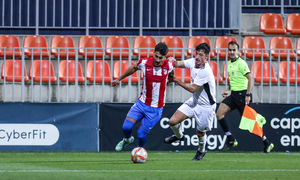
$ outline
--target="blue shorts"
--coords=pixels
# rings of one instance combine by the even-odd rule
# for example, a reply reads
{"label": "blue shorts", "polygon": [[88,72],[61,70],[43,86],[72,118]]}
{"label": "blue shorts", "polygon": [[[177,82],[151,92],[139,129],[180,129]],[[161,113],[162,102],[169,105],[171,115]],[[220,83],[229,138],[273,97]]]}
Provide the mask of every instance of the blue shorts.
{"label": "blue shorts", "polygon": [[163,109],[163,107],[159,108],[148,106],[138,99],[135,103],[131,108],[127,114],[127,117],[131,118],[137,121],[141,121],[141,126],[142,124],[143,129],[149,132],[159,121],[161,117]]}

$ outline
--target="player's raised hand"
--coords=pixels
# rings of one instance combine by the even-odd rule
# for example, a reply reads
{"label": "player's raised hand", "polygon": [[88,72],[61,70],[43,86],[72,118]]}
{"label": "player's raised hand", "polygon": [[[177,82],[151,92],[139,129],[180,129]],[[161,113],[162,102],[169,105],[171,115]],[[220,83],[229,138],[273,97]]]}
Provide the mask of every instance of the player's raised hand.
{"label": "player's raised hand", "polygon": [[222,93],[222,97],[224,98],[228,96],[229,94],[229,90],[226,90],[226,91]]}
{"label": "player's raised hand", "polygon": [[119,85],[120,81],[117,79],[113,80],[111,83],[111,87],[114,87]]}
{"label": "player's raised hand", "polygon": [[168,76],[168,83],[170,83],[174,81],[174,71],[173,71],[169,73]]}
{"label": "player's raised hand", "polygon": [[176,61],[176,59],[172,57],[169,57],[167,60],[173,63],[177,62]]}

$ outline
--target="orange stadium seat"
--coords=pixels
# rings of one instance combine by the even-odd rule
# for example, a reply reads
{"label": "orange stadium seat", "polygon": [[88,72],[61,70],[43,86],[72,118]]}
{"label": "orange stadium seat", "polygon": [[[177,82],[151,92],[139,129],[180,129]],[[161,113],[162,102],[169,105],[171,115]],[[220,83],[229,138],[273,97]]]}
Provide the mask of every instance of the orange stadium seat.
{"label": "orange stadium seat", "polygon": [[55,55],[57,57],[67,57],[67,54],[69,58],[70,57],[74,58],[75,56],[75,49],[72,49],[75,47],[73,38],[69,36],[64,35],[57,35],[59,36],[54,36],[51,41],[51,53]]}
{"label": "orange stadium seat", "polygon": [[[176,36],[164,36],[163,38],[162,36],[161,42],[165,42],[167,45],[169,49],[169,51],[166,56],[167,57],[182,58],[182,55],[184,55],[184,59],[187,56],[183,49],[181,48],[184,48],[182,39],[180,37]],[[178,48],[179,49],[174,49],[174,48]]]}
{"label": "orange stadium seat", "polygon": [[[193,57],[195,57],[195,47],[200,44],[202,43],[206,43],[211,47],[209,48],[213,48],[211,46],[210,40],[206,37],[204,36],[194,36],[189,38],[187,48],[188,48],[187,53],[187,55],[191,56],[193,52]],[[213,58],[214,56],[214,54],[212,50],[210,52],[210,57]]]}
{"label": "orange stadium seat", "polygon": [[[129,65],[129,61],[127,60],[123,60],[121,61],[117,61],[114,63],[113,70],[113,79],[116,79],[127,70],[129,66],[134,65],[134,62],[131,62],[131,65]],[[137,83],[138,81],[138,76],[137,72],[136,72],[131,75],[131,82],[133,83]],[[127,83],[128,83],[129,79],[127,76],[126,78],[125,78],[120,82]]]}
{"label": "orange stadium seat", "polygon": [[300,38],[298,38],[297,41],[296,46],[297,52],[296,52],[299,57],[300,55]]}
{"label": "orange stadium seat", "polygon": [[[68,82],[75,82],[76,76],[76,61],[74,60],[68,60],[68,64],[67,65],[67,60],[61,60],[59,64],[59,79],[64,82],[67,82],[67,78],[68,78]],[[83,76],[81,64],[78,61],[78,82],[84,82],[84,80],[85,80]]]}
{"label": "orange stadium seat", "polygon": [[[300,64],[298,63],[297,62],[297,66],[295,61],[290,61],[289,66],[289,77],[290,83],[295,83],[296,81],[296,76],[297,78],[297,83],[300,83]],[[279,78],[281,82],[287,83],[287,61],[283,61],[281,62],[280,63],[279,74]],[[296,73],[296,69],[297,68],[297,75]]]}
{"label": "orange stadium seat", "polygon": [[227,65],[228,64],[224,63],[223,68],[223,79],[225,82],[227,77],[227,82],[229,82],[229,77],[227,69]]}
{"label": "orange stadium seat", "polygon": [[13,56],[17,57],[21,57],[21,50],[19,49],[20,45],[19,40],[16,36],[12,35],[0,35],[0,56],[2,57],[6,56],[7,57],[13,57]]}
{"label": "orange stadium seat", "polygon": [[215,43],[215,56],[219,55],[220,58],[226,58],[226,53],[228,53],[228,43],[231,41],[233,41],[237,43],[237,42],[236,38],[229,36],[220,36],[216,38]]}
{"label": "orange stadium seat", "polygon": [[[88,80],[93,83],[95,78],[95,82],[100,83],[102,83],[103,80],[103,78],[105,83],[110,83],[111,81],[111,72],[109,66],[109,65],[105,60],[104,62],[101,60],[97,60],[93,61],[89,61],[87,64],[87,69],[86,73],[87,77]],[[103,74],[103,62],[104,64],[104,77]],[[95,76],[93,75],[95,74]],[[94,72],[95,70],[95,73]]]}
{"label": "orange stadium seat", "polygon": [[254,36],[249,36],[251,37],[246,37],[243,39],[242,48],[247,50],[242,50],[242,55],[246,54],[246,57],[249,58],[259,58],[263,57],[265,60],[265,58],[269,58],[269,55],[265,49],[265,44],[264,40],[260,37]]}
{"label": "orange stadium seat", "polygon": [[[83,56],[84,57],[91,58],[95,57],[98,58],[102,58],[103,56],[103,49],[99,49],[99,48],[103,48],[102,45],[101,39],[97,36],[93,36],[87,35],[89,36],[83,36],[79,39],[79,43],[78,45],[80,49],[79,50],[79,54]],[[94,48],[96,49],[93,49]]]}
{"label": "orange stadium seat", "polygon": [[290,32],[291,34],[298,35],[300,34],[300,13],[291,13],[293,14],[289,14],[286,21],[286,26],[287,32]]}
{"label": "orange stadium seat", "polygon": [[219,68],[217,67],[217,63],[213,61],[210,61],[210,67],[211,67],[214,74],[215,80],[216,83],[218,80],[219,83],[223,82],[223,78],[221,77]]}
{"label": "orange stadium seat", "polygon": [[[33,81],[36,82],[41,82],[39,81],[45,82],[49,82],[49,76],[50,74],[50,82],[54,82],[56,81],[56,77],[54,72],[54,68],[52,63],[49,63],[49,60],[34,60],[30,67],[30,79],[33,78]],[[49,69],[50,69],[50,73],[49,74]]]}
{"label": "orange stadium seat", "polygon": [[192,82],[191,81],[190,69],[186,68],[182,69],[182,68],[175,68],[174,70],[174,74],[181,82],[182,80],[182,70],[184,71],[184,81],[182,82],[190,83],[188,82]]}
{"label": "orange stadium seat", "polygon": [[40,35],[30,35],[25,37],[23,47],[25,47],[24,51],[27,56],[29,57],[33,56],[34,57],[49,57],[49,52],[47,48],[48,48],[47,41],[45,37]]}
{"label": "orange stadium seat", "polygon": [[[294,51],[293,52],[293,48],[292,41],[287,37],[275,37],[271,38],[269,46],[271,50],[271,55],[276,58],[278,59],[280,57],[281,59],[287,59],[288,53],[287,55],[288,51],[287,49],[289,49],[291,59],[295,59],[296,55]],[[279,56],[279,52],[280,50],[280,56]],[[277,50],[275,50],[276,48]],[[279,50],[277,49],[281,49]]]}
{"label": "orange stadium seat", "polygon": [[144,49],[134,49],[133,52],[134,55],[142,57],[153,57],[153,53],[156,45],[156,39],[151,36],[139,36],[134,39],[133,48],[146,48]]}
{"label": "orange stadium seat", "polygon": [[282,18],[279,14],[273,13],[265,13],[261,15],[260,20],[260,31],[265,33],[266,34],[286,34],[286,31],[284,27]]}
{"label": "orange stadium seat", "polygon": [[[254,73],[253,70],[253,63],[251,66],[251,73],[252,73],[254,77],[254,81],[258,83],[261,83],[261,78],[263,81],[263,83],[269,83],[271,80],[271,83],[275,83],[278,82],[278,79],[276,78],[273,65],[268,61],[263,61],[263,65],[262,62],[260,61],[255,61],[254,64]],[[263,70],[262,75],[261,72],[261,67]],[[271,71],[271,75],[270,77],[270,73]],[[262,67],[261,66],[261,65],[262,63]]]}
{"label": "orange stadium seat", "polygon": [[106,49],[105,51],[106,55],[112,56],[114,58],[120,58],[120,57],[124,58],[128,58],[129,56],[129,42],[127,38],[123,36],[111,36],[107,38],[106,43]]}
{"label": "orange stadium seat", "polygon": [[296,48],[297,49],[296,52],[299,57],[300,55],[300,38],[297,39]]}
{"label": "orange stadium seat", "polygon": [[[2,69],[2,79],[6,78],[4,79],[7,81],[12,81],[21,82],[22,80],[22,60],[14,60],[10,59],[3,62]],[[24,80],[25,82],[29,80],[26,69],[25,62],[24,64]]]}

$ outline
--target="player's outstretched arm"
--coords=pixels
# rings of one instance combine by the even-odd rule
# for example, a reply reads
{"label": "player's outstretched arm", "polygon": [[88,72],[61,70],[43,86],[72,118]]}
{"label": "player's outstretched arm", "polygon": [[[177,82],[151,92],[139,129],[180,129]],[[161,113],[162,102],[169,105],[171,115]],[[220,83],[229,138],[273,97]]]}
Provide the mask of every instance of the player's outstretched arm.
{"label": "player's outstretched arm", "polygon": [[168,61],[173,62],[174,66],[177,67],[181,68],[185,68],[184,62],[182,61],[178,61],[174,58],[173,57],[169,57],[168,60]]}
{"label": "player's outstretched arm", "polygon": [[201,87],[195,84],[185,83],[181,81],[175,76],[173,76],[172,81],[173,82],[174,82],[185,89],[186,90],[192,93],[196,92],[196,91]]}
{"label": "player's outstretched arm", "polygon": [[125,78],[129,76],[138,70],[138,67],[135,65],[137,64],[130,66],[120,77],[116,79],[111,82],[111,86],[114,87],[118,85],[119,85],[120,81]]}

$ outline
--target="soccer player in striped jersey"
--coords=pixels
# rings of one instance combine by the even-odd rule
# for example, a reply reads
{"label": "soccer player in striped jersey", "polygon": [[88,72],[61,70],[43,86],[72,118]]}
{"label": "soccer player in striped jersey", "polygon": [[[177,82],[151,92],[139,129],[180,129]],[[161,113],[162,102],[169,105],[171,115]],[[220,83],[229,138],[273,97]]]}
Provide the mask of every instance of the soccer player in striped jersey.
{"label": "soccer player in striped jersey", "polygon": [[128,113],[124,121],[122,129],[124,134],[124,138],[116,145],[115,150],[120,151],[130,144],[134,142],[134,137],[132,135],[132,129],[136,122],[140,121],[141,125],[137,131],[138,145],[139,147],[143,147],[147,140],[146,136],[149,132],[157,123],[160,120],[165,103],[165,99],[166,89],[168,78],[169,73],[173,72],[174,64],[168,61],[165,57],[168,52],[168,48],[166,44],[160,41],[155,47],[153,58],[143,58],[139,60],[137,64],[131,66],[116,80],[112,81],[111,86],[114,87],[118,85],[121,80],[132,74],[138,70],[142,71],[144,79],[143,82],[143,86],[140,95],[135,103],[131,108]]}
{"label": "soccer player in striped jersey", "polygon": [[199,141],[199,146],[196,154],[192,161],[197,161],[202,160],[205,154],[206,136],[207,138],[206,132],[212,130],[212,123],[215,116],[216,103],[215,92],[215,79],[211,68],[207,60],[208,60],[210,49],[209,45],[206,43],[202,43],[195,47],[196,53],[196,57],[190,59],[182,61],[177,61],[173,58],[169,58],[169,61],[174,62],[175,67],[185,68],[189,68],[191,71],[191,83],[185,83],[181,81],[174,76],[170,78],[170,82],[174,82],[188,91],[192,93],[192,97],[191,97],[180,106],[170,119],[169,124],[174,133],[172,136],[165,138],[165,143],[170,144],[176,141],[180,141],[184,140],[184,135],[180,127],[180,123],[184,121],[185,119],[193,117],[195,118],[197,124],[196,133],[198,137]]}

